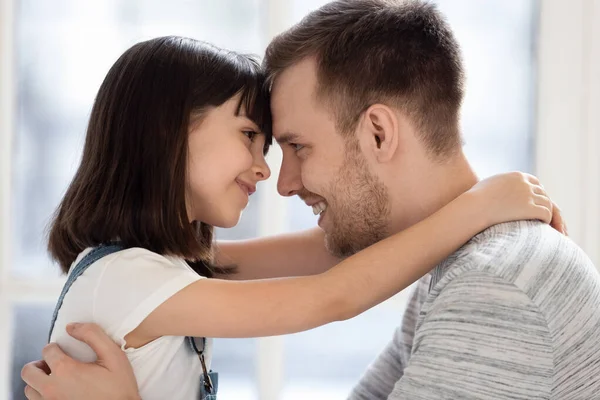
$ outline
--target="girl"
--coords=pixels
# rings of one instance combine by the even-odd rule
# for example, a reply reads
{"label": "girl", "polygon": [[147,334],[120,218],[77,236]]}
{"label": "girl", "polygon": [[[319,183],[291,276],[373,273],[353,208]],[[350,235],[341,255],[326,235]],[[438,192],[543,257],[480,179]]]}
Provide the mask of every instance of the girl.
{"label": "girl", "polygon": [[[271,175],[263,157],[271,144],[269,101],[258,63],[248,58],[188,38],[164,37],[137,44],[123,54],[105,77],[92,109],[81,164],[52,221],[49,239],[49,251],[69,278],[57,305],[50,336],[69,354],[85,362],[96,359],[90,348],[66,335],[65,324],[74,321],[93,321],[100,325],[125,351],[135,372],[142,399],[215,398],[217,382],[210,374],[211,344],[200,337],[252,337],[293,333],[355,316],[405,288],[487,226],[514,219],[535,218],[550,222],[552,205],[532,176],[529,183],[519,174],[502,175],[479,184],[424,221],[345,260],[327,271],[334,259],[325,255],[318,230],[292,240],[299,249],[290,254],[288,272],[302,265],[293,255],[319,248],[312,276],[250,281],[202,278],[234,278],[236,269],[213,266],[212,226],[234,227],[256,184]],[[270,275],[248,264],[240,276],[257,278]]]}

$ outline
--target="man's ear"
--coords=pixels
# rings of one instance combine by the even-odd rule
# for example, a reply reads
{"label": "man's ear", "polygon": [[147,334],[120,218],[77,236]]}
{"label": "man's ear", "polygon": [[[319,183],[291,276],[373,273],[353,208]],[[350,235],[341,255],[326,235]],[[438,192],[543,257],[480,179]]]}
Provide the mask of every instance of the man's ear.
{"label": "man's ear", "polygon": [[383,104],[374,104],[363,113],[360,124],[360,129],[361,141],[366,144],[365,151],[371,153],[379,163],[384,163],[389,162],[393,157],[398,149],[399,143],[399,131],[398,133],[399,123],[398,118],[393,109]]}

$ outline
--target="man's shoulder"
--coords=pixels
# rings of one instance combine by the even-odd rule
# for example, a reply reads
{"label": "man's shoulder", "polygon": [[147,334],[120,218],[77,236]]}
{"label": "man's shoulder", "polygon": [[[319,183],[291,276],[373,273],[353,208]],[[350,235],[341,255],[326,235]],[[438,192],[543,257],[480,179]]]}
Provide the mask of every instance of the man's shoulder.
{"label": "man's shoulder", "polygon": [[466,261],[474,261],[473,265],[498,264],[512,263],[537,257],[543,254],[556,251],[565,241],[564,236],[547,225],[537,221],[519,221],[495,225],[485,230],[474,237],[457,252],[457,258]]}
{"label": "man's shoulder", "polygon": [[[596,290],[593,285],[600,288],[600,275],[591,261],[579,247],[568,238],[546,225],[535,221],[520,221],[497,225],[488,229],[475,237],[436,269],[432,274],[430,297],[436,297],[445,287],[459,279],[466,285],[477,285],[477,278],[483,274],[496,277],[499,285],[509,285],[513,286],[537,303],[542,304],[540,296],[544,293],[544,301],[548,301],[550,296],[566,297]],[[580,286],[567,288],[570,282],[591,282],[592,286],[587,287]]]}
{"label": "man's shoulder", "polygon": [[526,276],[535,275],[538,270],[560,264],[564,267],[576,267],[589,261],[581,249],[570,240],[547,225],[536,221],[519,221],[496,225],[487,229],[474,237],[465,245],[438,267],[437,275],[433,273],[434,285],[442,276],[453,275],[457,276],[470,271],[479,271],[491,273],[512,282],[522,277],[525,270],[530,271]]}

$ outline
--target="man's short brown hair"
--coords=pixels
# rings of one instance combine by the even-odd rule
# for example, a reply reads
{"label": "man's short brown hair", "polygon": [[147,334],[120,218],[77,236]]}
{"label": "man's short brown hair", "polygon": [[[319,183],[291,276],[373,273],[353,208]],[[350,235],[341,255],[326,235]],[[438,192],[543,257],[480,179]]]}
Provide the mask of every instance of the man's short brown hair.
{"label": "man's short brown hair", "polygon": [[309,14],[300,22],[275,38],[267,48],[264,63],[271,84],[281,71],[309,57],[314,57],[317,64],[317,98],[332,109],[336,117],[338,128],[343,134],[354,131],[359,117],[371,104],[386,103],[397,107],[409,116],[430,151],[438,157],[453,153],[460,144],[459,116],[463,93],[464,76],[459,46],[444,18],[434,5],[423,1],[368,0],[339,0],[327,4]]}

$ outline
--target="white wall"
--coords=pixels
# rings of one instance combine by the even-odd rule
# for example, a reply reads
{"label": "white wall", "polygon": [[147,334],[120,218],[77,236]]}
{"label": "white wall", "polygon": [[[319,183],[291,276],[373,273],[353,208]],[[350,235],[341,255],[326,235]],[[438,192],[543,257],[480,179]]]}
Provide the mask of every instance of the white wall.
{"label": "white wall", "polygon": [[587,253],[596,265],[600,267],[600,164],[598,160],[600,150],[600,2],[593,0],[541,0],[540,29],[538,55],[539,59],[538,104],[536,148],[536,172],[549,193],[562,209],[568,225],[570,235]]}
{"label": "white wall", "polygon": [[13,80],[13,50],[12,46],[13,18],[13,0],[0,0],[0,400],[8,396],[10,363],[10,345],[11,341],[10,306],[6,288],[6,279],[8,275],[9,257],[8,235],[9,229],[9,210],[10,188],[11,135],[13,131],[14,101]]}

